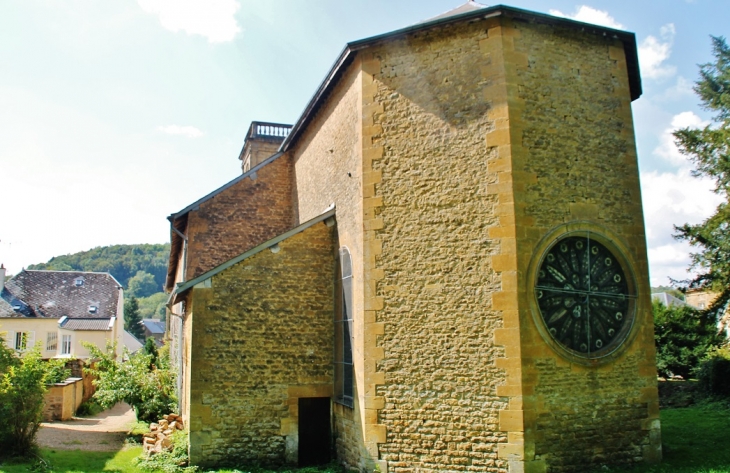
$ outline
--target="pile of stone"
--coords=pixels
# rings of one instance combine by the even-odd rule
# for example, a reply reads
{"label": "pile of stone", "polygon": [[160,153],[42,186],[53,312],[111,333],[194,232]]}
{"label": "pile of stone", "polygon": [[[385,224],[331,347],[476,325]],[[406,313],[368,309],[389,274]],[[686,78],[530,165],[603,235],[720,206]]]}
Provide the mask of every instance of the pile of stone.
{"label": "pile of stone", "polygon": [[177,430],[182,430],[184,426],[182,417],[176,414],[167,414],[156,423],[150,423],[150,432],[145,433],[143,437],[143,448],[145,453],[150,454],[159,453],[164,450],[171,451],[173,447],[171,436]]}

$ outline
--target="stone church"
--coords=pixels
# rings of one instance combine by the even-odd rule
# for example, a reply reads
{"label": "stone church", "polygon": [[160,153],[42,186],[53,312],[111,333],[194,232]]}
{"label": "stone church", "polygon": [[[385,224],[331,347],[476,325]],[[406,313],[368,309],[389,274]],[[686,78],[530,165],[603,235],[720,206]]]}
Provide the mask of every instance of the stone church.
{"label": "stone church", "polygon": [[294,126],[253,122],[240,155],[243,174],[170,217],[172,246],[167,283],[172,354],[178,367],[181,410],[189,427],[190,459],[199,466],[317,464],[333,460],[361,472],[570,472],[612,464],[660,461],[661,444],[648,268],[631,103],[642,94],[634,34],[504,6],[484,7],[471,3],[420,24],[347,44]]}

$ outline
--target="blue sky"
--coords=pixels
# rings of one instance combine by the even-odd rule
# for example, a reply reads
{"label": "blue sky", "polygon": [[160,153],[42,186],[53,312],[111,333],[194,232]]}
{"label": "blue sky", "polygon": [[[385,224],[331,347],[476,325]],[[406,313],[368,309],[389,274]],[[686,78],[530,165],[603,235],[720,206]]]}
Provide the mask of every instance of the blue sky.
{"label": "blue sky", "polygon": [[[51,257],[111,244],[168,242],[170,229],[165,217],[240,174],[239,151],[251,120],[294,123],[346,42],[407,26],[459,6],[462,0],[309,0],[120,0],[112,2],[93,0],[6,0],[0,3],[0,186],[3,213],[0,222],[0,261],[14,274],[27,265],[46,261]],[[653,286],[686,277],[689,248],[671,238],[673,224],[697,223],[710,214],[719,201],[708,182],[690,177],[690,164],[674,149],[670,133],[673,128],[704,123],[712,117],[700,108],[691,88],[697,77],[697,64],[712,60],[709,35],[729,36],[730,0],[667,0],[615,1],[515,0],[512,6],[635,31],[640,50],[644,95],[633,103]]]}

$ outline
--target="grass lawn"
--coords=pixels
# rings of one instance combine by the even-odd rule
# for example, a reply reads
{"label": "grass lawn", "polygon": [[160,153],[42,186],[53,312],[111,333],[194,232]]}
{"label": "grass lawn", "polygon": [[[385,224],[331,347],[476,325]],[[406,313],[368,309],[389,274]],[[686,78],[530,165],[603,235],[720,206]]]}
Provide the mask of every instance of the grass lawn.
{"label": "grass lawn", "polygon": [[0,473],[26,473],[33,471],[40,473],[70,473],[103,472],[128,473],[141,473],[131,461],[142,453],[141,446],[127,448],[117,452],[97,452],[74,450],[59,450],[41,449],[40,455],[52,468],[48,471],[40,467],[38,460],[20,463],[0,463]]}
{"label": "grass lawn", "polygon": [[726,405],[716,404],[708,404],[695,407],[667,409],[661,411],[662,427],[663,460],[660,465],[643,465],[630,469],[624,468],[602,469],[601,472],[622,473],[730,473],[730,449],[726,448],[727,438],[730,431],[730,410]]}
{"label": "grass lawn", "polygon": [[[730,449],[725,447],[730,426],[730,410],[726,405],[708,404],[697,407],[667,409],[662,411],[662,429],[664,460],[661,465],[643,465],[630,469],[624,468],[600,469],[599,473],[730,473]],[[34,468],[38,462],[8,463],[0,462],[0,473],[27,473],[32,470],[38,473],[90,473],[95,472],[142,473],[133,465],[132,460],[141,453],[141,446],[127,448],[118,452],[91,452],[41,449],[40,454],[50,465],[52,469]],[[339,473],[337,469],[305,469],[279,470],[281,471],[304,473]],[[220,470],[216,473],[235,473],[243,472],[260,473],[273,473],[269,470],[255,469],[243,469],[241,470]]]}

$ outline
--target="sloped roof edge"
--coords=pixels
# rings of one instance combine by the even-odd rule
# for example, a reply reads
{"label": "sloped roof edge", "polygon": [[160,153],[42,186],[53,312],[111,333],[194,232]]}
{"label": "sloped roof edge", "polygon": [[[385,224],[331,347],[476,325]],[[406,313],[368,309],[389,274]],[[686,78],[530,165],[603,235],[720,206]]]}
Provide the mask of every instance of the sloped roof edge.
{"label": "sloped roof edge", "polygon": [[230,181],[177,212],[167,217],[171,224],[170,235],[171,233],[171,247],[170,254],[168,258],[168,269],[164,289],[169,290],[173,284],[179,253],[181,249],[181,236],[177,233],[181,230],[176,227],[176,221],[184,217],[190,212],[197,209],[200,205],[226,190],[247,177],[255,176],[257,171],[284,155],[280,152],[277,152],[246,172]]}
{"label": "sloped roof edge", "polygon": [[[83,276],[87,274],[92,274],[108,276],[115,283],[121,288],[122,286],[119,282],[110,272],[106,271],[89,271],[67,270],[48,270],[26,269],[24,268],[20,271],[29,273],[33,272],[42,273],[40,272],[51,273],[76,274]],[[12,277],[15,278],[19,273]]]}
{"label": "sloped roof edge", "polygon": [[169,216],[168,219],[172,222],[177,219],[193,210],[197,209],[201,204],[224,191],[242,180],[255,174],[259,170],[266,165],[281,157],[284,153],[278,152],[277,153],[266,159],[246,172],[213,191],[177,212]]}
{"label": "sloped roof edge", "polygon": [[173,304],[177,302],[177,297],[183,294],[196,285],[214,276],[236,264],[297,234],[309,228],[318,223],[323,222],[329,218],[334,217],[337,209],[333,208],[316,217],[280,235],[275,237],[208,271],[195,278],[183,283],[178,283],[173,295],[169,302]]}
{"label": "sloped roof edge", "polygon": [[381,42],[419,31],[458,22],[495,17],[504,15],[513,18],[531,20],[539,23],[556,25],[618,38],[624,45],[627,61],[631,98],[632,102],[642,95],[642,89],[635,34],[631,32],[536,12],[503,5],[495,5],[454,15],[434,19],[389,32],[347,43],[323,81],[315,92],[289,134],[279,148],[279,152],[286,152],[299,136],[318,109],[320,104],[353,59],[356,52]]}

